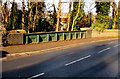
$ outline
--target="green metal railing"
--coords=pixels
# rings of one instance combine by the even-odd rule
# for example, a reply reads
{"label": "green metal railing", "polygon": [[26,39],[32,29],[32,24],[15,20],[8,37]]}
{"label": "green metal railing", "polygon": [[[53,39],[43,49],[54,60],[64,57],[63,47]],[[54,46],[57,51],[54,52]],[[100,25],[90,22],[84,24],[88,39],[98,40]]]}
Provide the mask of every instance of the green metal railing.
{"label": "green metal railing", "polygon": [[24,42],[25,44],[34,43],[44,42],[55,41],[66,40],[79,39],[86,38],[86,31],[67,31],[63,32],[54,32],[40,33],[34,33],[24,34],[24,39],[25,37]]}

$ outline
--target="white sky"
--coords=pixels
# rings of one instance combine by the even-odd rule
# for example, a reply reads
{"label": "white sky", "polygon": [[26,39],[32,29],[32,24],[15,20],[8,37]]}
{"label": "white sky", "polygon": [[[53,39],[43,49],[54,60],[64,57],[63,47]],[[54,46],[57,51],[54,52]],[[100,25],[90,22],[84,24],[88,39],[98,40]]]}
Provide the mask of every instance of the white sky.
{"label": "white sky", "polygon": [[[97,10],[94,7],[95,6],[95,3],[94,3],[95,1],[92,0],[85,0],[85,6],[84,9],[86,13],[89,11],[93,12],[94,15],[96,15],[96,12],[95,11]],[[62,12],[68,12],[69,9],[69,6],[68,3],[64,3],[64,4],[62,4],[62,8],[61,9],[62,9]],[[56,6],[57,7],[57,4],[58,4],[59,0],[46,0],[46,4],[50,3],[49,4],[51,4],[54,3]],[[21,5],[21,2],[22,0],[15,0],[17,3],[19,3],[19,5]],[[112,11],[112,7],[110,12],[110,16]],[[62,1],[69,1],[69,0],[62,0]],[[119,0],[115,0],[116,2],[119,2]],[[13,0],[7,0],[7,1],[13,1]],[[6,1],[6,0],[2,0],[2,1]],[[47,8],[51,6],[47,6]],[[50,9],[52,9],[50,8]],[[93,8],[94,8],[94,9]]]}

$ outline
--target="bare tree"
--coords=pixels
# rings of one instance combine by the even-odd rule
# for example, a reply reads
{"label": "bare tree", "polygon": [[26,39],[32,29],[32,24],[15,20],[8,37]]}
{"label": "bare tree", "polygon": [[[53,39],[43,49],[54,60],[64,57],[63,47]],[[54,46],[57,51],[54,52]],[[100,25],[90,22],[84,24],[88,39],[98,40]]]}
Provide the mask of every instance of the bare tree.
{"label": "bare tree", "polygon": [[78,7],[77,13],[74,19],[73,20],[72,27],[71,31],[75,30],[73,29],[75,24],[75,20],[76,21],[78,17],[80,12],[81,2],[79,2]]}
{"label": "bare tree", "polygon": [[25,24],[24,20],[25,8],[24,0],[22,2],[22,30],[24,30],[24,25],[25,27],[24,22]]}
{"label": "bare tree", "polygon": [[2,12],[2,20],[3,28],[7,28],[6,27],[9,21],[9,18],[10,12],[7,6],[8,3],[6,1],[1,8]]}
{"label": "bare tree", "polygon": [[114,24],[113,23],[113,28],[116,29],[117,27],[117,21],[116,23],[117,19],[117,6],[115,2],[114,2],[111,4],[112,8],[112,17]]}
{"label": "bare tree", "polygon": [[32,13],[31,4],[30,3],[32,2],[28,1],[28,33],[31,31],[29,31],[31,27],[31,23],[32,19],[31,14]]}
{"label": "bare tree", "polygon": [[69,7],[68,17],[67,26],[67,31],[69,31],[71,18],[71,12],[72,6],[72,2],[70,0]]}
{"label": "bare tree", "polygon": [[35,5],[35,13],[33,26],[33,32],[35,30],[36,22],[38,15],[37,17],[38,13],[38,2],[36,2]]}
{"label": "bare tree", "polygon": [[59,31],[60,19],[61,7],[61,0],[59,0],[58,7],[57,16],[57,20],[56,31]]}

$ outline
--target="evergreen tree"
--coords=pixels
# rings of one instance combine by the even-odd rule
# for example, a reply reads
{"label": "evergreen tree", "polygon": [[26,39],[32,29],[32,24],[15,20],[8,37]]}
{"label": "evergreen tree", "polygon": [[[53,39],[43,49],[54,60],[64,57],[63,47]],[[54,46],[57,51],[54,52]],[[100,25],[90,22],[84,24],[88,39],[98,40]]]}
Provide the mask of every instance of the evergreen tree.
{"label": "evergreen tree", "polygon": [[96,23],[95,27],[100,29],[104,29],[110,27],[108,26],[109,22],[109,20],[110,16],[109,18],[110,8],[110,2],[95,2],[96,4],[95,8],[96,6],[96,10],[97,16],[96,17],[97,25]]}
{"label": "evergreen tree", "polygon": [[96,13],[99,15],[104,15],[108,16],[110,11],[110,2],[96,2]]}

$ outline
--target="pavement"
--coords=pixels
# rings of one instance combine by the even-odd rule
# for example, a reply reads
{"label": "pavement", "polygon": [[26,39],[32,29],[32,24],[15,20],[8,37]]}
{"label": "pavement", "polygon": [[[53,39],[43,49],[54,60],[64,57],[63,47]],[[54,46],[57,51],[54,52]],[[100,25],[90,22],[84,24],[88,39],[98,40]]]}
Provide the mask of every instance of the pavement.
{"label": "pavement", "polygon": [[3,59],[14,58],[24,56],[30,56],[34,54],[42,54],[50,51],[54,51],[63,49],[67,49],[68,48],[77,46],[91,43],[96,42],[104,41],[108,40],[117,39],[119,38],[90,38],[88,39],[84,39],[70,40],[63,41],[51,42],[42,43],[34,44],[17,45],[10,46],[4,47],[2,47],[2,53],[1,51],[2,55],[2,59],[1,57],[0,60]]}
{"label": "pavement", "polygon": [[[84,44],[65,49],[53,51],[49,51],[48,53],[39,54],[25,57],[21,57],[16,59],[13,59],[3,60],[2,65],[3,65],[2,69],[3,79],[5,78],[7,79],[12,78],[12,79],[16,78],[16,79],[20,78],[29,79],[41,79],[48,78],[46,79],[52,78],[56,79],[56,77],[62,78],[81,77],[81,79],[84,77],[92,77],[89,79],[99,79],[96,77],[104,78],[104,79],[108,78],[109,79],[114,78],[114,79],[118,77],[120,78],[120,72],[118,71],[119,61],[119,56],[120,51],[119,47],[120,45],[117,39],[109,38],[111,39],[99,39],[99,41],[98,38],[96,39],[86,39],[86,41],[82,42]],[[64,45],[65,47],[66,43],[64,43]],[[77,44],[80,43],[79,41]],[[83,41],[82,39],[81,41]],[[97,40],[97,43],[96,41]]]}

